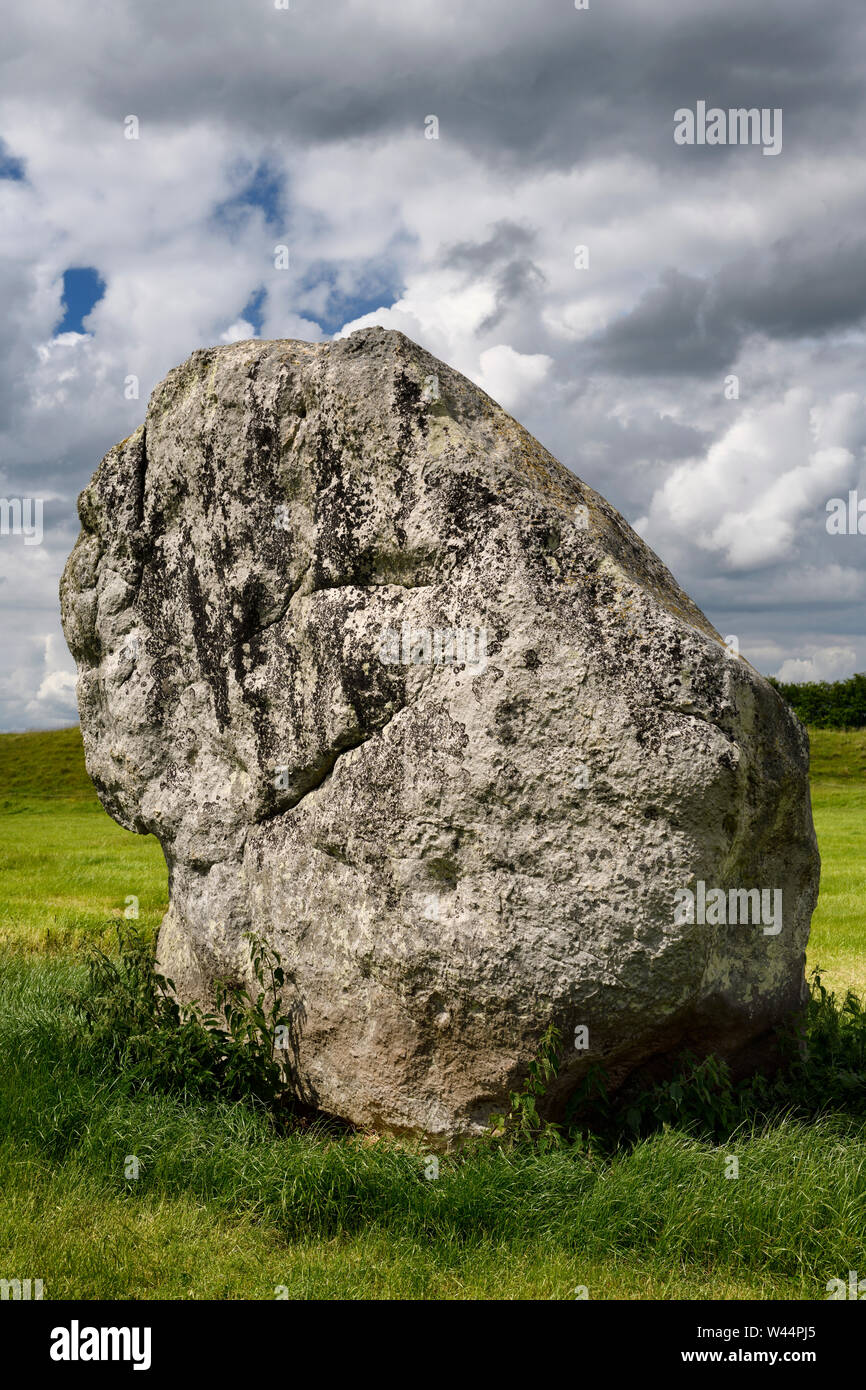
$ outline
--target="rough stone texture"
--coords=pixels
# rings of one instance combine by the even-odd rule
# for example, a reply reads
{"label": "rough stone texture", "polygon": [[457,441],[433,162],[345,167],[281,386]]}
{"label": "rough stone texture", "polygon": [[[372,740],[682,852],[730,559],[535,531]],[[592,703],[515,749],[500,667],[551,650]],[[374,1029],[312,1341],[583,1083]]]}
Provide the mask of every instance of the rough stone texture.
{"label": "rough stone texture", "polygon": [[[244,930],[258,930],[277,946],[290,970],[298,1089],[307,1100],[362,1126],[443,1138],[478,1129],[520,1081],[548,1023],[559,1026],[567,1048],[553,1109],[592,1061],[605,1061],[614,1076],[685,1045],[745,1060],[804,995],[804,949],[817,890],[818,858],[808,797],[806,732],[764,679],[736,656],[614,508],[565,469],[484,393],[400,334],[373,328],[328,344],[248,341],[195,353],[153,392],[144,426],[108,453],[78,503],[83,529],[61,582],[65,632],[79,668],[78,695],[88,768],[107,809],[123,826],[159,837],[169,866],[171,902],[159,936],[159,961],[183,997],[207,999],[215,977],[245,971]],[[676,890],[700,880],[711,886],[782,889],[784,930],[676,923]],[[405,622],[413,629],[486,629],[487,662],[385,663],[382,642]],[[589,1051],[567,1050],[578,1024],[589,1026]]]}

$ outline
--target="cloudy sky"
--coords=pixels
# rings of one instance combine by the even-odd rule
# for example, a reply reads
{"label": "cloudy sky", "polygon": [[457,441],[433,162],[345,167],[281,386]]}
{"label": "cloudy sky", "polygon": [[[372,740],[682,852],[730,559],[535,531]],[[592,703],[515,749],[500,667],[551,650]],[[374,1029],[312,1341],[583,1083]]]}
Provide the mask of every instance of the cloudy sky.
{"label": "cloudy sky", "polygon": [[[44,728],[75,722],[73,667],[59,627],[57,581],[78,529],[74,500],[106,450],[140,424],[153,385],[197,347],[254,336],[320,340],[372,323],[399,328],[481,385],[565,463],[620,508],[714,622],[760,670],[789,679],[836,679],[866,668],[866,536],[827,534],[827,501],[866,489],[866,214],[865,6],[858,0],[588,0],[384,0],[146,0],[33,0],[6,7],[0,69],[0,291],[6,309],[0,346],[0,496],[44,502],[43,542],[0,534],[0,728]],[[780,110],[781,151],[766,155],[762,143],[677,144],[675,111]],[[289,247],[289,269],[276,268],[275,246]]]}

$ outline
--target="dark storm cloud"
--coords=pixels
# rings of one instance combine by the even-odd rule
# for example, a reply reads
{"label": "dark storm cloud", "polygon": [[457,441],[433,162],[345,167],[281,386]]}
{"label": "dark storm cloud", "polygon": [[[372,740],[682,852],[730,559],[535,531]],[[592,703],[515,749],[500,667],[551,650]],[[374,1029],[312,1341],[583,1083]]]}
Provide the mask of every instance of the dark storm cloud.
{"label": "dark storm cloud", "polygon": [[746,327],[777,337],[817,336],[858,325],[866,313],[866,239],[857,228],[849,231],[829,225],[824,236],[806,242],[801,234],[779,241],[765,250],[743,257],[720,273],[710,293],[714,308],[711,315],[719,321],[724,316],[737,319]]}
{"label": "dark storm cloud", "polygon": [[741,336],[726,306],[718,307],[713,294],[713,287],[704,281],[670,269],[662,273],[661,282],[646,293],[632,311],[611,324],[596,340],[600,360],[606,369],[635,374],[700,375],[721,370],[735,357]]}
{"label": "dark storm cloud", "polygon": [[859,325],[866,315],[866,237],[829,230],[830,236],[810,242],[794,236],[736,259],[711,278],[701,279],[670,268],[662,273],[659,283],[646,292],[632,310],[608,326],[591,344],[605,370],[641,375],[674,375],[699,376],[718,373],[735,362],[745,338],[753,332],[780,339],[822,336]]}
{"label": "dark storm cloud", "polygon": [[504,262],[512,262],[522,253],[529,252],[536,240],[535,230],[503,218],[492,227],[490,235],[479,241],[464,241],[447,247],[443,255],[443,264],[476,272],[485,271]]}
{"label": "dark storm cloud", "polygon": [[479,333],[489,332],[500,324],[508,312],[537,296],[545,282],[544,273],[528,253],[538,239],[535,231],[507,220],[496,222],[489,237],[480,241],[458,243],[443,252],[442,265],[465,271],[468,278],[481,275],[488,276],[494,288],[495,308],[479,325]]}
{"label": "dark storm cloud", "polygon": [[[153,1],[115,6],[107,62],[89,63],[82,34],[79,63],[70,62],[72,37],[61,23],[39,27],[40,75],[105,116],[118,119],[130,111],[153,125],[210,119],[296,145],[385,135],[415,126],[421,139],[425,114],[438,114],[442,138],[483,152],[488,160],[564,167],[599,154],[632,153],[666,162],[729,159],[731,150],[675,149],[672,137],[673,109],[703,99],[720,106],[784,107],[786,140],[821,149],[854,139],[863,110],[862,45],[866,14],[859,0],[818,8],[809,0],[740,0],[722,7],[609,0],[581,13],[562,0],[507,6],[500,0],[478,0],[462,9],[459,28],[447,7],[433,4],[350,5],[340,0],[292,0],[292,10],[278,12],[266,3],[252,9],[224,0],[196,6]],[[4,39],[9,77],[24,92],[33,80],[33,22],[22,9],[12,16]]]}

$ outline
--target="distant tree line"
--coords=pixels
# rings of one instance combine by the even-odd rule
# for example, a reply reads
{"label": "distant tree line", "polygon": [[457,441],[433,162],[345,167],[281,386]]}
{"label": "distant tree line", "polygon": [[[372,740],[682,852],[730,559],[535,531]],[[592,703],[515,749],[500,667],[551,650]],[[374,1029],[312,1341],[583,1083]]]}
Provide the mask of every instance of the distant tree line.
{"label": "distant tree line", "polygon": [[856,674],[847,680],[831,682],[782,683],[771,677],[769,682],[793,708],[803,723],[820,728],[857,728],[866,726],[866,674]]}

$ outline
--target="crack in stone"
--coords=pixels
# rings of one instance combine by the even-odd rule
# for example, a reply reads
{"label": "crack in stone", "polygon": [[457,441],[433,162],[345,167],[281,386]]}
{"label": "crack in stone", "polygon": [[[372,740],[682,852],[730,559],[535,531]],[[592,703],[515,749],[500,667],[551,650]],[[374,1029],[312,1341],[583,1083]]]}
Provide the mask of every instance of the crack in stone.
{"label": "crack in stone", "polygon": [[313,772],[316,780],[293,799],[258,818],[255,824],[260,825],[271,822],[296,809],[298,805],[310,795],[321,788],[329,779],[338,761],[346,754],[364,745],[389,726],[402,711],[411,707],[409,702],[401,705],[379,726],[348,744],[327,754],[321,772]]}

